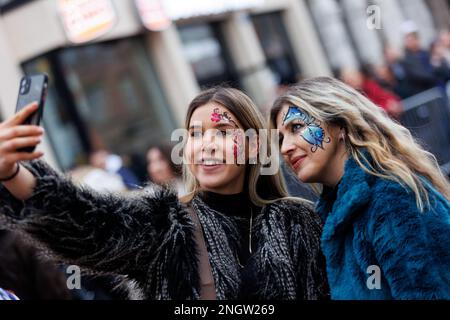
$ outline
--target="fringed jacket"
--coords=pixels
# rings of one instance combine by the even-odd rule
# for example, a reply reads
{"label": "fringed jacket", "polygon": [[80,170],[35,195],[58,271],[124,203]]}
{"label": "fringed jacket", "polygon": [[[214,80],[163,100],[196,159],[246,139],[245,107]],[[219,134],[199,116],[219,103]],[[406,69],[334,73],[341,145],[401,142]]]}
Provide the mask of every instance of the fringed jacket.
{"label": "fringed jacket", "polygon": [[[2,185],[0,195],[1,225],[17,229],[40,245],[59,260],[98,272],[125,275],[140,287],[145,299],[200,299],[198,247],[194,237],[194,222],[187,207],[180,203],[175,193],[162,189],[153,192],[141,191],[129,195],[99,194],[90,189],[77,187],[68,178],[57,173],[42,161],[31,161],[23,164],[37,177],[37,184],[31,197],[24,202],[16,200]],[[254,221],[252,232],[255,249],[246,266],[251,268],[256,285],[249,298],[256,299],[314,299],[327,298],[328,292],[324,260],[320,250],[321,220],[307,204],[288,201],[279,201],[264,207]],[[233,219],[210,208],[197,196],[191,204],[201,223],[214,283],[217,299],[237,299],[242,289],[241,277],[242,271],[236,253],[236,244],[239,240],[236,223]]]}

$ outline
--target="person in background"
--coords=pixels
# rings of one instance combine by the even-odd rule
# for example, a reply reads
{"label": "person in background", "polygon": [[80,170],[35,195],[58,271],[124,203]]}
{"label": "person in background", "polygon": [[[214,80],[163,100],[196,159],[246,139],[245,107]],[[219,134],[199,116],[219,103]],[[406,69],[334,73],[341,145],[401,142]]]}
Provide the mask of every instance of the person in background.
{"label": "person in background", "polygon": [[393,47],[386,43],[383,48],[384,64],[374,66],[373,75],[378,83],[385,89],[390,91],[394,93],[398,96],[403,99],[408,97],[410,91],[408,88],[408,84],[406,80],[406,74],[405,70],[401,61],[402,57],[399,51]]}
{"label": "person in background", "polygon": [[349,85],[353,88],[363,93],[373,102],[380,107],[390,116],[398,119],[402,113],[403,109],[400,102],[400,98],[393,93],[387,90],[382,88],[375,80],[371,79],[368,75],[361,72],[357,70],[349,68],[344,68],[341,72],[340,76],[342,81]]}
{"label": "person in background", "polygon": [[402,63],[404,67],[406,75],[406,79],[409,85],[409,95],[414,95],[431,88],[437,86],[437,80],[433,72],[433,68],[430,62],[430,55],[428,51],[422,49],[417,26],[413,21],[407,21],[402,24],[402,30],[404,37],[405,54]]}
{"label": "person in background", "polygon": [[138,189],[140,187],[140,183],[138,179],[133,172],[124,166],[122,158],[119,156],[111,153],[106,150],[101,149],[96,151],[92,153],[89,160],[91,165],[97,168],[105,170],[110,173],[117,174],[120,176],[127,189],[130,190]]}
{"label": "person in background", "polygon": [[447,83],[450,79],[450,68],[448,63],[445,57],[445,49],[444,45],[442,41],[438,39],[432,42],[430,46],[430,62],[432,66],[434,76],[436,77],[438,86],[444,90],[445,90]]}
{"label": "person in background", "polygon": [[73,180],[75,182],[80,185],[85,185],[99,192],[118,192],[123,193],[128,192],[128,189],[124,183],[121,176],[115,173],[108,172],[101,168],[95,167],[91,165],[81,165],[83,166],[78,166],[69,171],[68,174]]}
{"label": "person in background", "polygon": [[439,36],[439,40],[442,44],[444,48],[444,55],[448,65],[450,65],[450,30],[448,29],[444,29],[446,30],[441,30]]}
{"label": "person in background", "polygon": [[175,164],[171,159],[171,154],[172,148],[168,145],[157,145],[159,146],[154,146],[149,149],[146,155],[148,177],[150,182],[160,185],[167,185],[174,188],[177,192],[179,196],[183,196],[186,192],[184,186],[181,176],[181,168]]}

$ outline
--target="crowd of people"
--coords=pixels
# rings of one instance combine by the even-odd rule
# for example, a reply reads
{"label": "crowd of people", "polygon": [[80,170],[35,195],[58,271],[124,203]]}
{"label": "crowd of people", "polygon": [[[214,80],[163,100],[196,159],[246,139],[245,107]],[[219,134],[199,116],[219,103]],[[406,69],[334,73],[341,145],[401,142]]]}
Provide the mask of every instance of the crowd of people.
{"label": "crowd of people", "polygon": [[362,92],[376,104],[382,108],[395,119],[400,119],[403,110],[401,100],[415,95],[432,88],[436,87],[440,88],[445,92],[447,84],[450,80],[450,30],[442,30],[437,37],[431,44],[429,48],[424,48],[420,36],[419,30],[413,21],[406,21],[402,26],[404,37],[404,47],[403,54],[387,43],[384,47],[384,63],[380,65],[365,65],[359,70],[352,68],[343,68],[339,73],[339,78],[352,87]]}

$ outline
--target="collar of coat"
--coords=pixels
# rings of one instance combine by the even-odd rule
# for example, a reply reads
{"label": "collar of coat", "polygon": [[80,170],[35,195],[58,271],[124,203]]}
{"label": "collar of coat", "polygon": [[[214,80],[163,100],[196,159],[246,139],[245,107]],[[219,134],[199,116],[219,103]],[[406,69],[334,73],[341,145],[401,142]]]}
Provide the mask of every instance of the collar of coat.
{"label": "collar of coat", "polygon": [[[252,228],[254,251],[245,268],[251,276],[250,282],[242,283],[242,271],[237,260],[236,249],[240,242],[240,238],[235,219],[220,213],[207,206],[199,197],[194,197],[191,203],[198,215],[204,234],[215,285],[217,299],[239,299],[244,285],[252,287],[245,298],[269,300],[314,299],[325,297],[327,293],[326,273],[319,258],[320,247],[321,222],[319,217],[312,214],[312,206],[305,202],[279,201],[266,205],[254,219]],[[193,222],[185,218],[190,215],[186,209],[180,208],[180,210],[171,209],[170,225],[158,224],[158,230],[169,230],[160,234],[162,238],[151,255],[155,257],[151,262],[146,274],[151,277],[145,281],[144,289],[152,299],[200,299],[197,252],[193,234]],[[162,196],[161,201],[167,198]]]}
{"label": "collar of coat", "polygon": [[330,211],[330,204],[326,196],[327,191],[325,189],[322,193],[316,205],[316,211],[322,218],[326,222],[323,230],[322,239],[329,239],[344,230],[361,211],[361,208],[368,204],[371,198],[371,185],[376,177],[364,171],[357,162],[353,158],[349,158],[345,164],[344,174],[339,185],[336,198]]}
{"label": "collar of coat", "polygon": [[[261,213],[254,220],[254,225],[252,229],[255,250],[245,268],[250,268],[257,291],[252,293],[252,298],[263,299],[299,299],[317,298],[313,292],[308,290],[309,286],[304,278],[297,274],[299,264],[309,259],[308,254],[290,254],[294,249],[290,245],[290,238],[299,239],[306,238],[301,234],[308,231],[313,232],[300,223],[300,216],[305,214],[306,209],[304,204],[297,204],[286,201],[279,201],[263,207]],[[243,285],[241,276],[243,271],[239,266],[236,250],[241,241],[235,219],[214,210],[206,205],[199,197],[195,197],[191,203],[198,215],[202,225],[208,251],[218,299],[234,299],[238,298]],[[288,231],[291,221],[302,226],[296,230]],[[303,246],[302,250],[308,253],[315,248]],[[300,246],[300,243],[296,243],[292,246]]]}

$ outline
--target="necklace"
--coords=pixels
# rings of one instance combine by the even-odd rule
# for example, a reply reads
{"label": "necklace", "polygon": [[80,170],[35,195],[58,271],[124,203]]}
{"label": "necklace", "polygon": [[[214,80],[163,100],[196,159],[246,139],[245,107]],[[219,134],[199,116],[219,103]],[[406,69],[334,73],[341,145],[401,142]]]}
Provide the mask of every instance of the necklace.
{"label": "necklace", "polygon": [[[250,208],[250,217],[249,234],[249,245],[248,250],[249,248],[249,253],[252,254],[252,235],[253,217],[253,210],[254,209]],[[239,256],[239,254],[236,255],[236,256],[238,264],[241,268],[244,268],[244,266],[241,262]]]}
{"label": "necklace", "polygon": [[252,232],[253,216],[253,209],[251,208],[250,224],[249,231],[249,252],[251,255],[252,251]]}

